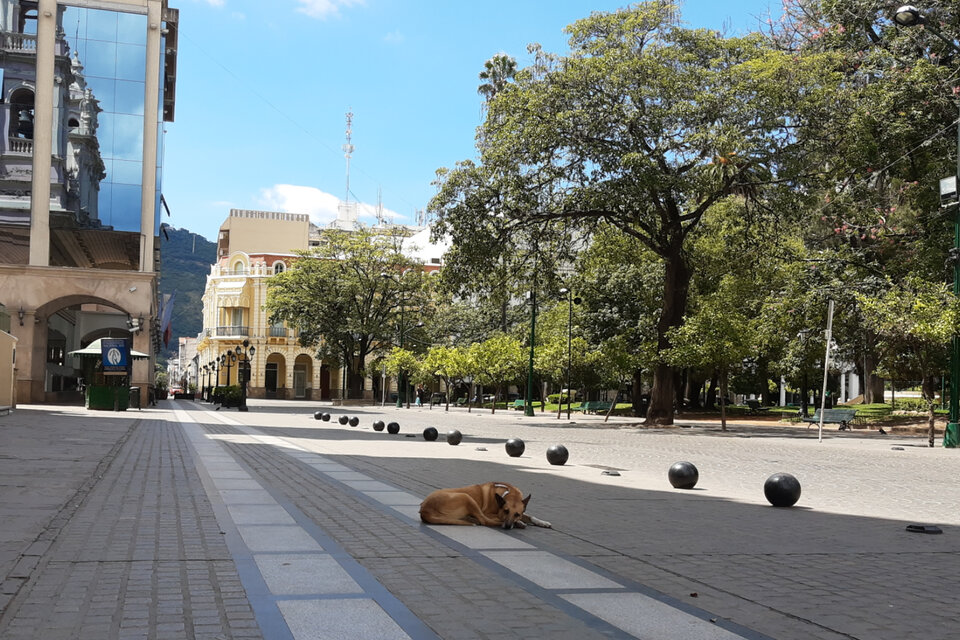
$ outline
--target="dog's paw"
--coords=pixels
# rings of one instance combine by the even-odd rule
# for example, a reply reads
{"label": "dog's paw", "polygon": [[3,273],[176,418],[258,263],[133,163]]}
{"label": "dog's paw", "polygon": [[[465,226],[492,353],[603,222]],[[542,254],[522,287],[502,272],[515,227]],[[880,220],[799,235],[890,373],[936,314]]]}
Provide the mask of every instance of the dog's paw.
{"label": "dog's paw", "polygon": [[533,516],[529,516],[530,520],[530,523],[536,526],[546,528],[552,528],[552,524],[548,521],[542,520]]}

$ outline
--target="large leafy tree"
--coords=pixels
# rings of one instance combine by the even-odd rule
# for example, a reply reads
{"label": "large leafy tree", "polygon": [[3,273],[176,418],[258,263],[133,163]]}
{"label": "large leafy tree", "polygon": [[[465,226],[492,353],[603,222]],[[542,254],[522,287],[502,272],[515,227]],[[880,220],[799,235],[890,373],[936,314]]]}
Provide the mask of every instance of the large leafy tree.
{"label": "large leafy tree", "polygon": [[473,343],[468,350],[471,370],[476,381],[481,385],[494,387],[495,391],[491,412],[495,413],[496,403],[505,385],[520,378],[524,368],[524,350],[520,341],[510,336],[503,334],[498,334],[481,343]]}
{"label": "large leafy tree", "polygon": [[349,394],[356,398],[361,393],[364,364],[370,354],[396,342],[401,311],[407,314],[405,332],[417,322],[410,316],[427,306],[426,279],[421,267],[401,252],[401,236],[375,233],[363,230],[351,231],[328,230],[324,233],[320,246],[302,253],[288,270],[270,279],[265,307],[272,322],[283,321],[299,331],[301,345],[316,347],[318,358],[327,358],[347,365],[349,372]]}
{"label": "large leafy tree", "polygon": [[[458,247],[481,241],[489,226],[481,222],[497,216],[513,236],[528,227],[577,239],[602,227],[614,228],[649,250],[663,262],[662,303],[657,322],[658,351],[670,348],[669,331],[683,323],[693,270],[686,244],[709,209],[729,194],[740,193],[757,200],[775,186],[788,186],[790,176],[783,158],[797,155],[793,148],[795,128],[804,124],[803,108],[824,101],[834,75],[817,57],[799,58],[772,50],[761,37],[725,38],[713,31],[682,29],[675,7],[667,1],[651,0],[614,13],[597,13],[568,27],[571,53],[563,58],[537,51],[537,61],[491,101],[479,138],[480,163],[465,162],[440,175],[440,191],[430,206],[438,216],[438,230],[450,233]],[[655,423],[673,422],[674,370],[662,359],[656,364],[648,420]],[[502,242],[492,249],[514,251],[516,245]]]}
{"label": "large leafy tree", "polygon": [[791,0],[785,3],[784,19],[770,28],[775,45],[801,56],[828,52],[837,60],[842,79],[830,108],[824,110],[818,137],[826,141],[819,170],[807,176],[805,190],[820,197],[816,209],[803,212],[808,221],[806,237],[808,248],[817,252],[822,265],[833,273],[837,286],[858,294],[840,316],[860,320],[858,335],[848,334],[849,345],[862,345],[849,359],[863,366],[867,400],[881,401],[884,385],[873,369],[885,367],[874,323],[864,322],[866,304],[881,304],[892,287],[910,277],[936,282],[948,276],[943,264],[953,243],[951,213],[940,209],[937,194],[937,178],[955,173],[957,120],[960,62],[955,37],[960,34],[960,10],[954,0],[930,0],[921,7],[931,26],[955,41],[953,46],[932,34],[930,30],[897,26],[892,20],[899,3],[870,0]]}
{"label": "large leafy tree", "polygon": [[934,447],[934,403],[936,390],[935,376],[946,368],[947,352],[945,345],[957,330],[959,305],[944,283],[933,283],[916,278],[909,278],[904,281],[891,283],[884,295],[877,297],[859,296],[866,324],[881,338],[878,346],[883,356],[884,369],[894,377],[922,380],[922,396],[927,403],[929,446]]}

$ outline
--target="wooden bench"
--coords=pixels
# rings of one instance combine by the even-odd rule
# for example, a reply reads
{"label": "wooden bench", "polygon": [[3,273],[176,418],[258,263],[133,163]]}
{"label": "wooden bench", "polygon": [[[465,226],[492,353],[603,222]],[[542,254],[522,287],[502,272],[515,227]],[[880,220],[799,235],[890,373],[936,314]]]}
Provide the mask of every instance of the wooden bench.
{"label": "wooden bench", "polygon": [[770,407],[763,406],[758,400],[754,399],[749,399],[744,402],[748,408],[747,415],[758,415],[768,411]]}
{"label": "wooden bench", "polygon": [[457,398],[455,402],[455,406],[460,407],[465,406],[467,403],[468,398],[466,396],[462,396],[462,397]]}
{"label": "wooden bench", "polygon": [[523,410],[525,407],[525,400],[523,399],[517,399],[512,403],[512,408],[515,410]]}
{"label": "wooden bench", "polygon": [[[838,424],[841,431],[850,429],[852,423],[856,416],[856,409],[822,409],[823,423]],[[821,409],[817,409],[812,417],[803,417],[804,422],[820,424]]]}

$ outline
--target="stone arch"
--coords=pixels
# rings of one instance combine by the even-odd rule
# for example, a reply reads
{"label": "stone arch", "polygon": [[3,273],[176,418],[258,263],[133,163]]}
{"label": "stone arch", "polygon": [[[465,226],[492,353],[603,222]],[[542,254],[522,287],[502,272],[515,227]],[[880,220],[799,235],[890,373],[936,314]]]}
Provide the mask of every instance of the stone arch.
{"label": "stone arch", "polygon": [[281,353],[274,351],[267,356],[264,372],[264,393],[266,398],[285,398],[287,391],[286,385],[287,365],[285,356]]}
{"label": "stone arch", "polygon": [[[71,294],[52,299],[38,306],[33,313],[34,344],[40,348],[35,349],[31,370],[33,379],[46,402],[83,403],[83,387],[92,381],[91,372],[87,370],[91,363],[68,355],[72,351],[89,345],[93,340],[104,337],[135,338],[127,326],[128,312],[117,302],[98,295]],[[82,305],[96,305],[107,310],[85,309]]]}
{"label": "stone arch", "polygon": [[310,399],[312,390],[313,358],[309,355],[302,353],[295,357],[293,371],[293,378],[292,383],[294,399]]}

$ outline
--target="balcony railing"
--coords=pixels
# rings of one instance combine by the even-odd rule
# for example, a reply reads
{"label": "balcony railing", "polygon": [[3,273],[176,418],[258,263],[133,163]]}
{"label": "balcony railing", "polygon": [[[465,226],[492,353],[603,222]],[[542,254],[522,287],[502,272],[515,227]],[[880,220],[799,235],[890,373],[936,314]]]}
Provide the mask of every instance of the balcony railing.
{"label": "balcony railing", "polygon": [[246,336],[250,336],[250,328],[247,326],[218,326],[215,330],[215,336],[218,337]]}
{"label": "balcony railing", "polygon": [[290,330],[285,327],[279,327],[271,326],[269,329],[269,337],[290,337]]}
{"label": "balcony railing", "polygon": [[8,137],[8,148],[11,153],[30,156],[33,152],[33,139],[28,139],[16,137]]}
{"label": "balcony railing", "polygon": [[3,49],[10,51],[21,51],[36,52],[37,46],[37,36],[32,34],[10,33],[5,32],[0,35]]}

